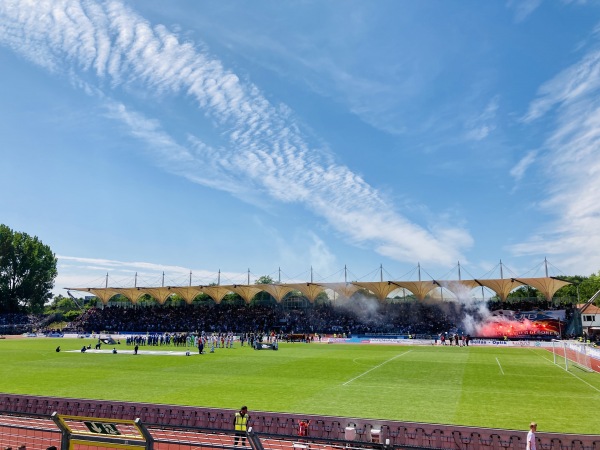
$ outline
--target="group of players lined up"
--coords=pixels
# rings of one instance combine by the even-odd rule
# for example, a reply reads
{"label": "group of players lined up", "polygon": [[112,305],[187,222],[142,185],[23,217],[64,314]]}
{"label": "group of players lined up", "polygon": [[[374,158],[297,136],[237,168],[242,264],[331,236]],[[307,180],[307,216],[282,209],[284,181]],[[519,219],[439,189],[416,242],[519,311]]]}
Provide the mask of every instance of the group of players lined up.
{"label": "group of players lined up", "polygon": [[[471,339],[471,336],[467,334],[459,334],[457,333],[453,334],[441,333],[439,336],[439,345],[469,346],[469,343]],[[437,345],[438,343],[438,339],[436,335],[434,344]]]}
{"label": "group of players lined up", "polygon": [[239,343],[243,348],[246,343],[249,347],[254,348],[256,342],[261,342],[274,343],[284,339],[286,336],[273,333],[244,333],[237,337],[232,332],[224,333],[203,333],[155,333],[143,335],[132,335],[126,337],[126,345],[131,346],[164,346],[208,348],[213,352],[215,348],[233,348],[235,340],[239,340]]}
{"label": "group of players lined up", "polygon": [[126,345],[151,346],[164,346],[187,347],[197,347],[200,343],[207,347],[222,348],[229,348],[233,347],[233,342],[234,338],[233,333],[215,333],[207,334],[203,333],[199,334],[185,333],[168,333],[140,335],[134,335],[126,337]]}

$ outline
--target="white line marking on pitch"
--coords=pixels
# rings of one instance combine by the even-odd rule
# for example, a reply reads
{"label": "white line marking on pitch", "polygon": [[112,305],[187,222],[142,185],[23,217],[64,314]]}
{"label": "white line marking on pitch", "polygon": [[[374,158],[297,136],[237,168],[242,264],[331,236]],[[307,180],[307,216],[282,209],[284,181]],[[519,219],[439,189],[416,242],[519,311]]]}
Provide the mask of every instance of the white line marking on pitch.
{"label": "white line marking on pitch", "polygon": [[393,360],[406,354],[411,352],[413,350],[409,350],[405,352],[395,356],[372,368],[366,371],[352,379],[342,384],[344,386],[374,370],[384,365]]}
{"label": "white line marking on pitch", "polygon": [[496,356],[496,360],[500,368],[500,370],[503,376],[504,375],[505,375],[499,360]]}
{"label": "white line marking on pitch", "polygon": [[554,363],[552,359],[547,358],[544,356],[540,355],[541,358],[546,360],[547,361],[551,364],[561,369],[570,375],[571,375],[598,392],[600,392],[600,389],[597,388],[573,373],[566,370],[560,366]]}

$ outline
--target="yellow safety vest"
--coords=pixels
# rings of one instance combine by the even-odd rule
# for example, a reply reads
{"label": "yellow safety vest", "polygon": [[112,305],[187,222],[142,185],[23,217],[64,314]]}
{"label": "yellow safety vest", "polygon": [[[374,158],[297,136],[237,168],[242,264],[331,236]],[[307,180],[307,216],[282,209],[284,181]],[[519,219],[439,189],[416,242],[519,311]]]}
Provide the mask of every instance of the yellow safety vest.
{"label": "yellow safety vest", "polygon": [[247,424],[249,417],[248,413],[242,416],[238,411],[235,415],[235,427],[234,427],[236,431],[246,431],[247,429]]}

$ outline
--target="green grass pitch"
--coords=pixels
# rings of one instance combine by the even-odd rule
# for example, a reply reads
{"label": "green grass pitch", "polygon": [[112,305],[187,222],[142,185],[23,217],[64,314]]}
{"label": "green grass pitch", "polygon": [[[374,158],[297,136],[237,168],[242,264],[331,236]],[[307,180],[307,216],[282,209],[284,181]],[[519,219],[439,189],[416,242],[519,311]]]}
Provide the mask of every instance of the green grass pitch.
{"label": "green grass pitch", "polygon": [[[279,351],[257,351],[237,345],[232,349],[216,349],[215,353],[199,355],[192,349],[191,357],[142,354],[135,356],[126,352],[132,350],[123,343],[117,346],[118,354],[79,353],[83,343],[95,345],[92,339],[68,339],[31,338],[0,340],[0,391],[8,393],[200,406],[237,409],[244,403],[254,410],[384,419],[524,430],[533,419],[539,423],[539,431],[592,434],[600,434],[600,423],[594,411],[600,402],[600,375],[573,368],[568,372],[553,363],[553,354],[544,349],[522,348],[345,345],[303,344],[281,344]],[[140,347],[142,351],[160,349],[156,347]],[[59,344],[62,352],[54,352]]]}

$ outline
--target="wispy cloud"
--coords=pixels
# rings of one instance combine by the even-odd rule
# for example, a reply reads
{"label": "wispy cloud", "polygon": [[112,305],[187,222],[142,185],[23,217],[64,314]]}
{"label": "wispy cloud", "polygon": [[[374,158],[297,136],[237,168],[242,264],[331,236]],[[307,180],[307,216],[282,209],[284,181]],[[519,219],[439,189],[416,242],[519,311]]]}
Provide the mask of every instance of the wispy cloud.
{"label": "wispy cloud", "polygon": [[515,22],[522,22],[538,8],[542,4],[542,0],[508,0],[507,5],[509,9],[513,10]]}
{"label": "wispy cloud", "polygon": [[496,96],[490,100],[490,101],[486,106],[483,112],[476,117],[468,120],[466,125],[467,131],[466,139],[471,140],[480,141],[486,138],[489,134],[495,130],[496,126],[495,122],[497,111],[499,107],[499,98]]}
{"label": "wispy cloud", "polygon": [[[57,290],[68,287],[104,287],[106,282],[106,275],[110,276],[107,284],[112,287],[128,287],[133,286],[137,274],[137,286],[160,286],[163,282],[164,273],[164,285],[188,285],[191,272],[193,285],[205,285],[218,282],[219,273],[200,269],[185,268],[178,266],[158,264],[140,261],[124,261],[63,255],[57,255],[60,270],[55,285]],[[222,284],[247,283],[247,273],[223,272],[220,274]]]}
{"label": "wispy cloud", "polygon": [[171,134],[164,123],[137,110],[125,101],[107,100],[109,114],[124,123],[133,135],[147,142],[157,165],[195,182],[231,192],[242,197],[251,192],[282,202],[299,204],[326,220],[332,228],[357,245],[371,246],[379,253],[397,260],[447,264],[460,258],[463,250],[473,244],[467,230],[442,225],[426,228],[408,220],[375,189],[347,167],[336,163],[326,150],[310,142],[287,106],[271,104],[255,85],[242,81],[200,46],[181,42],[177,35],[161,25],[154,26],[117,0],[104,2],[64,0],[27,2],[6,0],[0,6],[0,43],[51,72],[69,76],[88,92],[95,89],[110,99],[130,90],[143,91],[150,97],[158,95],[185,96],[198,106],[198,121],[209,119],[214,126],[215,134],[212,139],[200,141],[190,129],[184,139]]}
{"label": "wispy cloud", "polygon": [[539,90],[537,98],[531,103],[527,113],[523,119],[526,123],[537,119],[549,112],[553,107],[566,106],[597,91],[600,84],[600,49],[596,48],[584,56],[580,61],[562,72],[552,79],[541,86]]}
{"label": "wispy cloud", "polygon": [[526,242],[513,246],[512,250],[518,254],[562,255],[564,268],[573,272],[585,270],[590,267],[600,267],[600,255],[597,250],[600,246],[600,205],[598,201],[600,190],[600,159],[597,152],[600,146],[600,49],[597,45],[576,63],[542,86],[537,97],[531,104],[525,120],[530,121],[543,118],[549,121],[554,120],[555,125],[544,146],[548,153],[538,155],[536,162],[544,169],[547,181],[546,195],[539,204],[543,214],[554,216],[555,220],[540,230]]}
{"label": "wispy cloud", "polygon": [[517,181],[521,180],[525,174],[527,169],[532,165],[536,158],[537,152],[535,151],[529,151],[509,172],[512,177]]}

